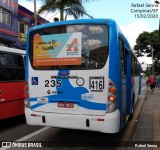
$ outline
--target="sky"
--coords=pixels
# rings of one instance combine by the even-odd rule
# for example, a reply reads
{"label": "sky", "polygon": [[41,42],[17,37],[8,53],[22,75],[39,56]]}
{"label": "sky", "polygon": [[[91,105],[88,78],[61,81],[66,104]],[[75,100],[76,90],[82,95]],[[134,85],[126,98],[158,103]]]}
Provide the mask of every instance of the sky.
{"label": "sky", "polygon": [[[160,8],[160,4],[156,6],[155,0],[93,0],[95,1],[89,0],[91,2],[84,2],[83,4],[86,10],[89,15],[94,17],[95,18],[107,18],[114,19],[117,23],[125,36],[128,40],[132,48],[133,48],[136,43],[136,40],[139,34],[145,31],[151,32],[158,29],[159,27]],[[35,11],[34,10],[33,6],[34,0],[19,0],[19,4],[25,7],[28,6],[31,11]],[[147,63],[151,63],[151,58],[146,58],[142,57],[144,58],[139,58],[139,61],[142,62]],[[45,16],[46,19],[48,19],[55,15],[57,18],[59,14],[55,13],[56,14],[48,14],[47,17],[45,12],[42,16],[43,17]],[[41,0],[37,0],[37,10],[42,5],[42,1]],[[72,20],[72,17],[68,18]],[[48,21],[52,21],[52,18],[51,20]]]}

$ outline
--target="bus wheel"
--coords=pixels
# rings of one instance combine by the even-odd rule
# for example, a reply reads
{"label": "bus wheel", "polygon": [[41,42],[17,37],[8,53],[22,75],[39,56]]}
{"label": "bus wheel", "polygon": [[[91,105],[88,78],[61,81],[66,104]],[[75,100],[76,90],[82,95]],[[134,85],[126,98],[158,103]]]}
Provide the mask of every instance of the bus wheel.
{"label": "bus wheel", "polygon": [[129,120],[132,120],[134,115],[134,97],[133,95],[132,106],[130,116],[129,115]]}

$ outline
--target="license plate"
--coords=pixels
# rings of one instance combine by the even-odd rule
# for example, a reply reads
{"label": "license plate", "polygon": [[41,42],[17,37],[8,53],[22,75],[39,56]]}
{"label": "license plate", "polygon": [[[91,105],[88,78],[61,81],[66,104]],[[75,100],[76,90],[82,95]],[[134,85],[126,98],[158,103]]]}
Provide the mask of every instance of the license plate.
{"label": "license plate", "polygon": [[58,102],[58,107],[63,108],[74,108],[74,103],[70,102]]}

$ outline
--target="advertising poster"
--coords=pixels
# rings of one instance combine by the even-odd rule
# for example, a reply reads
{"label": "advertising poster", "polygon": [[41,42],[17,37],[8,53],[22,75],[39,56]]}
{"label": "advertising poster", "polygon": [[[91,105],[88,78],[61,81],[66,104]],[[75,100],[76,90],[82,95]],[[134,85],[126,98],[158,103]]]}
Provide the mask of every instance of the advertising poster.
{"label": "advertising poster", "polygon": [[44,66],[63,65],[80,65],[81,63],[81,35],[80,31],[75,33],[56,34],[47,35],[43,35],[41,36],[38,34],[34,35],[33,41],[34,41],[33,47],[34,51],[33,56],[33,65],[36,66]]}

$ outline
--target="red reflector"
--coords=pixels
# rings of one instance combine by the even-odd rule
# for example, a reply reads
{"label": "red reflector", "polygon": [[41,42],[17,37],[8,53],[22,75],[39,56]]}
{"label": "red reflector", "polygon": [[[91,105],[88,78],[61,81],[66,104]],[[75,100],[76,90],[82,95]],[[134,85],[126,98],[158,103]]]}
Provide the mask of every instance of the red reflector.
{"label": "red reflector", "polygon": [[109,85],[113,85],[113,83],[111,82],[109,82]]}
{"label": "red reflector", "polygon": [[98,118],[97,121],[104,121],[104,119],[100,118]]}
{"label": "red reflector", "polygon": [[24,98],[28,98],[28,94],[26,93],[24,93]]}
{"label": "red reflector", "polygon": [[34,114],[31,114],[31,116],[35,116],[34,117],[38,115]]}

